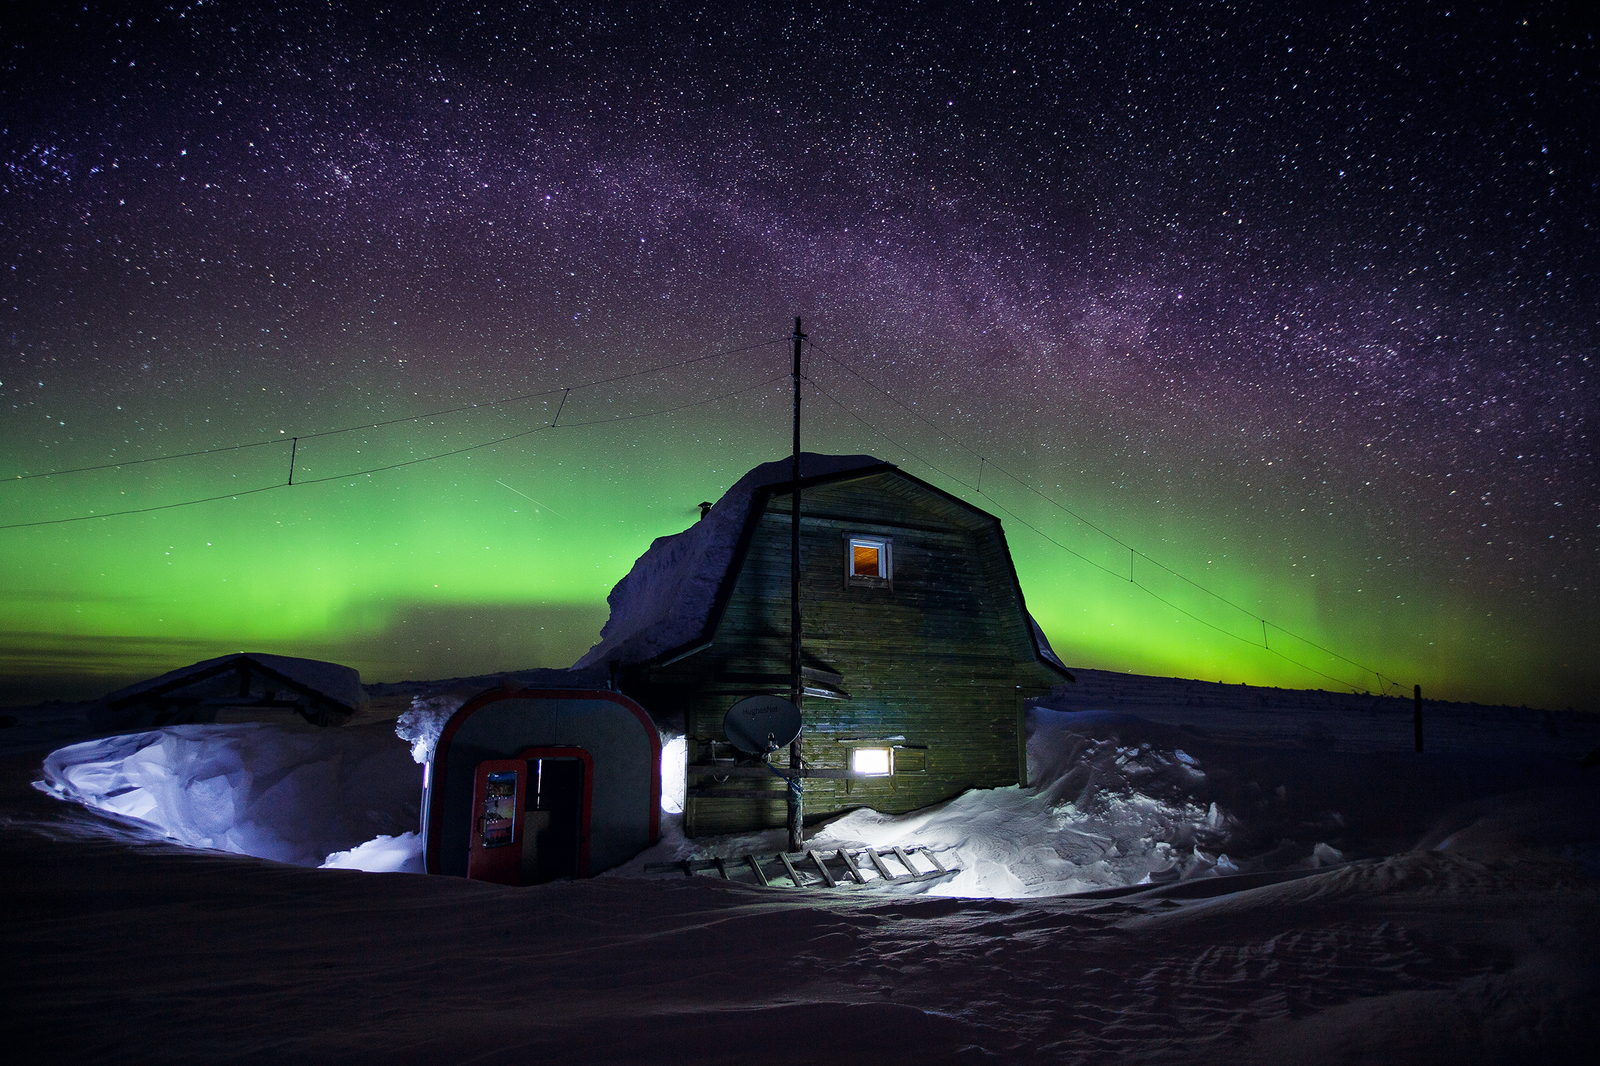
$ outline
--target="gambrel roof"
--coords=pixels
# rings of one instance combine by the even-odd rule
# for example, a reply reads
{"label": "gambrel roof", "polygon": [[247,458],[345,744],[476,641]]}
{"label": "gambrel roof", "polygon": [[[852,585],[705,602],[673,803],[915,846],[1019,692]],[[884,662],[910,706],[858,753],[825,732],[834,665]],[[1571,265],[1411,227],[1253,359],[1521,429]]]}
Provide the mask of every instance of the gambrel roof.
{"label": "gambrel roof", "polygon": [[[751,536],[772,495],[788,495],[793,460],[785,459],[758,465],[732,486],[701,520],[682,533],[656,539],[607,597],[611,612],[598,643],[574,665],[575,669],[615,662],[625,666],[666,663],[703,648],[712,641]],[[905,489],[936,506],[947,518],[974,529],[992,528],[1005,555],[1005,567],[1016,603],[1028,621],[1024,636],[1038,660],[1067,681],[1071,676],[1026,611],[998,518],[879,459],[865,455],[841,456],[801,453],[801,498],[808,489],[852,480],[889,475]]]}

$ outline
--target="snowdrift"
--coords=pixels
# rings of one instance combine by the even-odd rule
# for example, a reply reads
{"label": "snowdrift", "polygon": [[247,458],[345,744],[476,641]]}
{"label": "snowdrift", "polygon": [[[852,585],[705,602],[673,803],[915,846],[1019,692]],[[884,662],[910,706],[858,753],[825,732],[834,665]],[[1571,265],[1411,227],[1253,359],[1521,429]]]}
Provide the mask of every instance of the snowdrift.
{"label": "snowdrift", "polygon": [[[1295,826],[1299,839],[1276,835],[1292,816],[1287,791],[1253,787],[1272,801],[1243,809],[1248,825],[1234,811],[1225,758],[1195,755],[1200,746],[1171,728],[1116,712],[1065,713],[1038,708],[1030,713],[1030,786],[970,791],[942,805],[896,817],[861,808],[829,823],[811,836],[811,846],[821,849],[925,845],[962,872],[946,882],[904,886],[902,891],[966,897],[1050,896],[1267,869],[1312,868],[1343,861],[1343,853],[1325,840],[1336,819]],[[676,834],[620,872],[640,873],[648,863],[781,848],[781,833],[689,841]],[[1261,854],[1229,857],[1240,844]]]}
{"label": "snowdrift", "polygon": [[[312,865],[404,869],[420,774],[406,746],[426,739],[434,710],[420,700],[405,742],[383,728],[286,731],[267,726],[188,726],[74,744],[50,755],[42,788],[100,811],[50,802],[26,786],[21,759],[0,783],[0,867],[11,870],[0,952],[19,961],[6,992],[19,1045],[50,1047],[71,1061],[210,1061],[219,1047],[250,1061],[521,1062],[537,1056],[600,1062],[723,1062],[731,1053],[774,1061],[1084,1063],[1593,1062],[1600,1053],[1600,778],[1583,761],[1600,743],[1600,719],[1477,710],[1483,736],[1457,722],[1454,742],[1419,757],[1381,712],[1340,714],[1321,694],[1316,709],[1149,703],[1138,711],[1032,712],[1029,787],[979,791],[901,818],[859,810],[815,831],[813,847],[925,843],[958,859],[964,872],[936,890],[968,899],[900,898],[900,885],[864,892],[768,890],[706,878],[626,876],[652,857],[776,849],[782,836],[672,842],[603,878],[518,889],[449,877],[373,877],[147,846],[152,836]],[[806,1040],[749,1042],[800,1025]],[[363,1009],[351,1011],[351,975],[359,975]]]}
{"label": "snowdrift", "polygon": [[[1495,732],[1495,751],[1456,749],[1423,755],[1390,744],[1364,707],[1351,719],[1329,715],[1319,693],[1307,693],[1326,728],[1338,730],[1340,745],[1305,744],[1300,733],[1286,727],[1296,711],[1278,709],[1259,721],[1236,717],[1224,723],[1214,709],[1162,708],[1168,721],[1109,709],[1067,712],[1040,707],[1029,712],[1030,787],[974,790],[941,805],[897,817],[862,808],[834,820],[810,836],[814,849],[926,845],[963,872],[947,881],[903,886],[894,891],[975,898],[1045,897],[1244,874],[1308,871],[1420,847],[1458,848],[1497,842],[1533,848],[1600,870],[1594,773],[1583,769],[1578,753],[1600,740],[1600,721],[1565,719],[1565,753],[1552,751],[1543,731],[1526,747],[1507,743]],[[664,842],[618,872],[640,874],[647,863],[781,850],[781,832],[687,841],[664,820]]]}
{"label": "snowdrift", "polygon": [[[1551,752],[1546,731],[1531,746],[1418,754],[1363,740],[1359,727],[1370,715],[1324,721],[1341,733],[1341,745],[1309,744],[1282,726],[1293,711],[1275,711],[1262,725],[1207,709],[1169,707],[1142,714],[1106,710],[1029,712],[1030,786],[971,791],[941,805],[896,817],[861,808],[811,831],[812,848],[926,846],[962,871],[946,881],[894,887],[893,891],[976,898],[1057,896],[1247,873],[1308,870],[1415,848],[1543,847],[1589,868],[1600,869],[1592,815],[1594,784],[1576,757]],[[41,786],[53,795],[144,823],[176,842],[299,864],[375,871],[420,870],[417,822],[422,770],[412,758],[424,759],[454,700],[419,697],[395,728],[288,730],[272,725],[188,725],[71,745],[48,757]],[[665,747],[662,842],[612,874],[641,877],[648,863],[782,849],[781,832],[686,841],[681,831],[682,742]],[[1600,739],[1600,726],[1580,719],[1563,721],[1563,742],[1572,752]]]}
{"label": "snowdrift", "polygon": [[404,869],[415,852],[422,774],[390,726],[287,729],[276,725],[252,723],[224,725],[183,725],[78,743],[55,751],[44,761],[42,788],[61,798],[148,824],[175,842],[316,867],[336,853],[334,865],[374,869]]}
{"label": "snowdrift", "polygon": [[[793,461],[786,459],[762,464],[743,475],[700,520],[684,532],[656,539],[607,597],[609,614],[599,642],[574,665],[575,670],[615,661],[637,663],[702,636],[718,590],[730,563],[758,491],[790,481]],[[883,465],[882,461],[867,455],[829,455],[806,452],[801,454],[801,477],[808,478]]]}

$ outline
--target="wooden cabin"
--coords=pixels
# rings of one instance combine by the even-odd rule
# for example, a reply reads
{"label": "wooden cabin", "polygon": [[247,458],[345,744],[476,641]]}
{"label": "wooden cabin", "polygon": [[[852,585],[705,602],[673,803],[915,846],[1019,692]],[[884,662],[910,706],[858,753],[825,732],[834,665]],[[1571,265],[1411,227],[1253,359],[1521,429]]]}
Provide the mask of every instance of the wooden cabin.
{"label": "wooden cabin", "polygon": [[[828,456],[804,454],[801,485],[803,704],[802,754],[806,768],[837,773],[803,781],[807,822],[856,807],[903,813],[953,797],[964,790],[1026,783],[1024,701],[1072,680],[1028,614],[998,518],[891,465],[868,456]],[[786,819],[784,780],[747,775],[755,760],[737,755],[721,729],[733,703],[753,694],[790,694],[790,460],[751,470],[689,531],[657,541],[611,595],[613,612],[599,643],[577,666],[610,665],[618,688],[660,718],[681,725],[690,741],[684,830],[690,837],[780,827]],[[743,765],[747,776],[718,772]]]}

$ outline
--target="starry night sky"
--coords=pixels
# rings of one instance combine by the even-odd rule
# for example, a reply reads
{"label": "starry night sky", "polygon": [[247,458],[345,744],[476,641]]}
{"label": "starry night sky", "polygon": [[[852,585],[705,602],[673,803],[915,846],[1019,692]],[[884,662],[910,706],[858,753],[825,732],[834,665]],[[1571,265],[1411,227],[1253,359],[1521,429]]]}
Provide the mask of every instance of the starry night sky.
{"label": "starry night sky", "polygon": [[[806,447],[876,454],[1001,516],[1030,607],[1068,664],[1295,687],[1351,688],[1558,707],[1599,704],[1596,278],[1600,273],[1595,23],[1538,4],[1476,10],[1354,3],[1331,15],[1205,4],[499,5],[282,5],[13,4],[0,13],[0,459],[0,693],[9,701],[85,696],[214,654],[249,649],[346,661],[371,682],[569,663],[597,637],[608,590],[654,537],[681,530],[748,467],[788,452],[788,335],[797,314],[806,324]],[[19,526],[249,491],[238,498],[87,521]],[[501,443],[373,474],[356,474],[508,437]]]}

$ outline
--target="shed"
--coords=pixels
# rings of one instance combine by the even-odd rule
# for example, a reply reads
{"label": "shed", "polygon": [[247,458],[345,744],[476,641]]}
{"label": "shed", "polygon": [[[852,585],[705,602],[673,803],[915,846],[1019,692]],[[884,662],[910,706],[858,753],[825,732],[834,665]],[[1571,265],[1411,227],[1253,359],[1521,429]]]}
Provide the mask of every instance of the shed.
{"label": "shed", "polygon": [[443,725],[428,765],[423,811],[425,870],[508,884],[530,884],[597,873],[626,861],[659,839],[661,742],[658,728],[643,708],[622,693],[593,690],[501,689],[484,692],[465,703]]}
{"label": "shed", "polygon": [[228,721],[267,720],[295,715],[319,727],[343,723],[368,703],[356,669],[323,661],[253,652],[227,655],[199,662],[113,692],[101,700],[96,714],[111,728],[147,728],[171,724]]}
{"label": "shed", "polygon": [[[1026,782],[1025,701],[1073,679],[1029,616],[998,518],[877,458],[807,454],[802,456],[801,504],[804,713],[805,811],[810,821],[857,806],[901,813],[947,799],[967,789]],[[692,528],[654,543],[608,597],[612,611],[601,640],[576,666],[612,665],[619,688],[663,719],[680,721],[690,744],[684,832],[694,836],[782,826],[786,818],[784,781],[745,769],[721,727],[732,704],[752,694],[787,694],[790,678],[790,460],[764,464],[744,476]]]}

